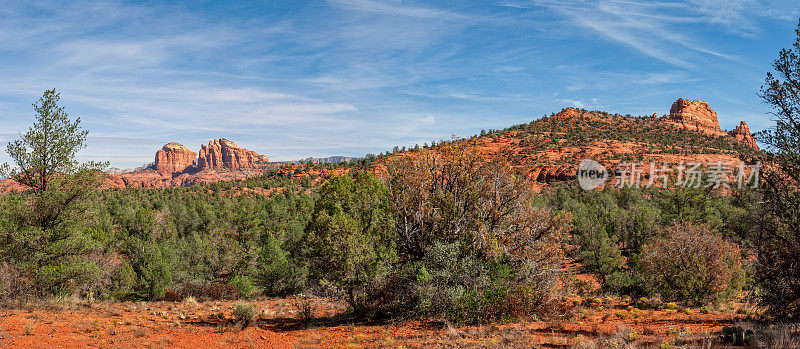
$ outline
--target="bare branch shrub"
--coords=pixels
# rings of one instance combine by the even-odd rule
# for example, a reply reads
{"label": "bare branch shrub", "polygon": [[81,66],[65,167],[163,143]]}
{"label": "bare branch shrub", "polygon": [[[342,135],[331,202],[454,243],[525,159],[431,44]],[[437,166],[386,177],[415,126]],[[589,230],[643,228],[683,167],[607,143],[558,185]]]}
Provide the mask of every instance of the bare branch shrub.
{"label": "bare branch shrub", "polygon": [[712,232],[705,225],[694,225],[684,222],[673,225],[667,232],[666,236],[644,246],[640,261],[641,273],[652,293],[659,293],[666,299],[684,301],[699,305],[732,297],[743,285],[744,273],[742,268],[740,251],[737,245],[727,241],[717,234]]}
{"label": "bare branch shrub", "polygon": [[420,314],[437,317],[443,316],[458,321],[477,322],[502,317],[527,315],[542,310],[558,287],[556,277],[563,264],[562,236],[569,228],[569,215],[552,215],[549,210],[535,207],[531,189],[526,176],[518,174],[502,157],[487,158],[461,140],[416,152],[389,164],[387,180],[397,228],[397,249],[403,266],[400,279],[408,281],[408,287],[398,287],[399,303],[408,305],[408,298],[413,299]]}

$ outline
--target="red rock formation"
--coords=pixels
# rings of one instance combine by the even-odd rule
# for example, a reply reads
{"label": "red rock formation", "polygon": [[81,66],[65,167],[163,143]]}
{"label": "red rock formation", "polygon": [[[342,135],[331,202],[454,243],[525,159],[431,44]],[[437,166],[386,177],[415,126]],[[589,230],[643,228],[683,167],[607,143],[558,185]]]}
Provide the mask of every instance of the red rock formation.
{"label": "red rock formation", "polygon": [[681,98],[674,102],[670,109],[670,113],[666,120],[682,125],[688,129],[715,135],[722,135],[726,134],[721,129],[718,120],[716,111],[712,110],[707,102],[698,100],[690,101]]}
{"label": "red rock formation", "polygon": [[177,143],[172,142],[167,144],[160,150],[156,153],[155,160],[155,168],[158,173],[164,175],[179,172],[184,172],[189,167],[195,165],[196,153],[187,147]]}
{"label": "red rock formation", "polygon": [[749,128],[745,121],[741,121],[739,125],[733,130],[728,133],[737,140],[745,145],[757,150],[759,149]]}
{"label": "red rock formation", "polygon": [[743,120],[733,131],[725,132],[720,128],[716,112],[710,108],[707,102],[695,100],[691,101],[683,99],[679,99],[673,103],[670,110],[670,114],[666,117],[666,121],[688,129],[712,135],[721,136],[729,136],[734,138],[738,141],[747,146],[757,150],[759,149],[747,125]]}
{"label": "red rock formation", "polygon": [[[277,167],[261,163],[269,161],[267,157],[240,147],[227,139],[210,140],[208,146],[203,145],[199,154],[199,158],[194,157],[196,153],[184,146],[176,143],[169,143],[156,153],[155,172],[144,168],[132,172],[108,175],[104,188],[149,188],[190,186],[195,184],[222,181],[239,180],[264,174],[269,170]],[[216,171],[222,169],[249,169],[245,171]],[[206,171],[187,171],[194,168]],[[8,191],[0,186],[0,192]]]}
{"label": "red rock formation", "polygon": [[231,141],[223,138],[222,139],[209,141],[208,146],[202,144],[197,163],[198,168],[202,170],[207,169],[218,169],[225,168],[229,169],[248,168],[254,168],[258,162],[267,162],[268,158],[255,152],[240,147]]}

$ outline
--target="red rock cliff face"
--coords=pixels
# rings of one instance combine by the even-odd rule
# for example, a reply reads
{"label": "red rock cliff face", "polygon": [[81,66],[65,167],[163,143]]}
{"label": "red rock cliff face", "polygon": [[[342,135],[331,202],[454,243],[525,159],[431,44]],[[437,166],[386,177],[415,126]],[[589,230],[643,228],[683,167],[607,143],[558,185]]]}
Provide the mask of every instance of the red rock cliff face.
{"label": "red rock cliff face", "polygon": [[680,124],[689,129],[714,135],[725,135],[721,129],[718,120],[716,111],[712,110],[707,102],[697,100],[691,101],[683,99],[678,99],[671,107],[669,116],[667,117],[668,121]]}
{"label": "red rock cliff face", "polygon": [[195,165],[196,153],[185,146],[174,142],[167,144],[160,150],[156,153],[155,160],[155,168],[158,173],[164,175],[184,171],[191,166]]}
{"label": "red rock cliff face", "polygon": [[199,154],[197,165],[199,169],[218,169],[225,168],[229,169],[248,168],[256,167],[256,162],[267,162],[268,158],[255,152],[240,147],[233,142],[223,138],[221,139],[209,141],[208,146],[202,145]]}
{"label": "red rock cliff face", "polygon": [[738,141],[748,146],[757,150],[759,149],[749,128],[745,121],[741,121],[739,125],[733,130],[728,133]]}

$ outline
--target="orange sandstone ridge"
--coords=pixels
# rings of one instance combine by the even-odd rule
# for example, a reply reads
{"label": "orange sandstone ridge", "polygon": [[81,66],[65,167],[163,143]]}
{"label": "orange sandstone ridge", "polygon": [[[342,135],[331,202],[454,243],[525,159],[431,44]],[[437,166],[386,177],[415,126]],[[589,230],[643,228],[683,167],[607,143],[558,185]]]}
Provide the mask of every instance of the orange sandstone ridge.
{"label": "orange sandstone ridge", "polygon": [[[748,148],[758,151],[759,149],[747,124],[743,121],[734,130],[727,132],[721,129],[716,113],[706,102],[679,99],[672,105],[669,116],[659,117],[656,113],[651,117],[637,118],[573,108],[566,108],[554,115],[530,123],[513,127],[506,131],[468,140],[476,146],[477,150],[488,157],[501,156],[509,159],[512,165],[528,175],[538,189],[552,182],[575,180],[578,163],[583,159],[594,159],[610,169],[623,162],[636,162],[641,164],[645,182],[649,178],[650,164],[672,164],[698,162],[706,165],[718,162],[735,165],[741,162],[740,155]],[[683,128],[690,133],[677,133]],[[721,142],[713,140],[718,137]],[[736,145],[742,147],[738,151]]]}

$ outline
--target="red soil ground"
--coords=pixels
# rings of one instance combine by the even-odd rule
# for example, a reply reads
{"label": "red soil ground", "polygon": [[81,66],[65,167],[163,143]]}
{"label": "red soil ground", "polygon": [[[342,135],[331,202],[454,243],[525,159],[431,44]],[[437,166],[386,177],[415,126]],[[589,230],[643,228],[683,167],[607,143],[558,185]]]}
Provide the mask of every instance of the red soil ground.
{"label": "red soil ground", "polygon": [[137,347],[230,348],[335,347],[358,348],[362,347],[411,348],[444,347],[537,347],[556,348],[590,346],[614,342],[631,345],[660,347],[664,343],[695,346],[704,342],[720,341],[718,332],[725,326],[747,319],[751,310],[738,303],[732,303],[716,308],[706,314],[696,308],[638,310],[634,301],[607,298],[573,298],[563,300],[573,306],[569,316],[543,321],[531,321],[492,325],[456,327],[435,323],[413,321],[375,324],[334,318],[346,309],[343,304],[320,299],[313,301],[315,322],[301,323],[297,305],[292,299],[262,300],[250,302],[256,306],[257,319],[253,325],[243,329],[234,317],[235,302],[228,301],[195,303],[190,301],[178,302],[100,303],[90,305],[58,304],[54,306],[35,305],[0,312],[0,347],[50,348],[95,347],[132,348]]}

